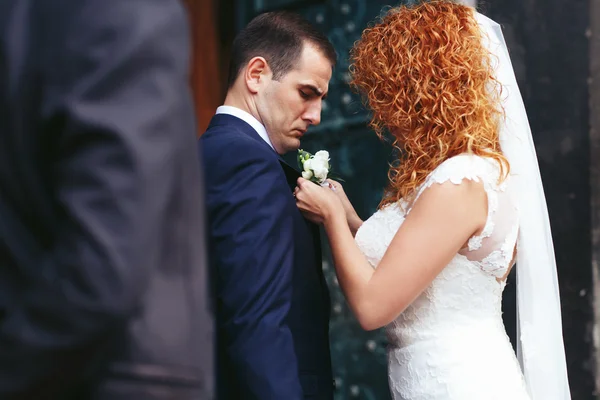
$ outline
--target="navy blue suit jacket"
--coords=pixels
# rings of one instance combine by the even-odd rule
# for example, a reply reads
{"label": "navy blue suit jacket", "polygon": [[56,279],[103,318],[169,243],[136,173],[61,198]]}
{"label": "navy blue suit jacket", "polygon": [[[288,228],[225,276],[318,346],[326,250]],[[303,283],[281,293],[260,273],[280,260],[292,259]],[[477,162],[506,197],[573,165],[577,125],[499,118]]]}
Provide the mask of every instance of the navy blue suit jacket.
{"label": "navy blue suit jacket", "polygon": [[270,399],[274,400],[317,399],[332,399],[333,390],[328,331],[330,301],[322,270],[318,227],[304,219],[296,206],[293,193],[299,173],[284,162],[250,125],[235,116],[220,114],[214,116],[199,144],[204,166],[209,225],[209,254],[211,269],[214,275],[217,303],[217,390],[219,399]]}

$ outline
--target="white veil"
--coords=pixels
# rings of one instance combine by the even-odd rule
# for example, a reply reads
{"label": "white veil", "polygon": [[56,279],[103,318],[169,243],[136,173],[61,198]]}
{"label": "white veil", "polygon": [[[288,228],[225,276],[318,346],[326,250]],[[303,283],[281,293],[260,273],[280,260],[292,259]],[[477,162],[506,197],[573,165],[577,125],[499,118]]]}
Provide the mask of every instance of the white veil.
{"label": "white veil", "polygon": [[571,398],[569,388],[562,332],[560,300],[555,258],[547,207],[534,145],[524,105],[517,83],[500,25],[477,12],[476,17],[483,34],[484,43],[491,53],[497,79],[502,87],[502,103],[505,113],[505,119],[501,125],[500,138],[502,151],[509,161],[511,170],[511,183],[519,210],[520,220],[520,230],[517,248],[517,329],[518,356],[532,400],[565,400]]}

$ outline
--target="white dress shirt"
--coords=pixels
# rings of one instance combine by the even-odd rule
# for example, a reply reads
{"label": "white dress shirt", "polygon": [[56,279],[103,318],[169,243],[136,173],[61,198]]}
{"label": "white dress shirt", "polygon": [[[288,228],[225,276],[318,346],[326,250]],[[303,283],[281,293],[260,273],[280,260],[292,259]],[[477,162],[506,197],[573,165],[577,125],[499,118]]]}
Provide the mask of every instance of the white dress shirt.
{"label": "white dress shirt", "polygon": [[231,115],[243,120],[250,125],[269,146],[274,149],[274,148],[267,133],[266,128],[253,116],[247,112],[236,107],[223,105],[217,108],[216,114],[226,114]]}

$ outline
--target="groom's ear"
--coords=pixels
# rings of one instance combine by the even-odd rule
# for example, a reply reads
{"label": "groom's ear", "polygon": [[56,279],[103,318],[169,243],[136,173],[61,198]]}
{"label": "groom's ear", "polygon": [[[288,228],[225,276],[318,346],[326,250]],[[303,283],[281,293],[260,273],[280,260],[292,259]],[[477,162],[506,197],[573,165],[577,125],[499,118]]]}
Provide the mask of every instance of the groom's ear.
{"label": "groom's ear", "polygon": [[254,57],[248,62],[244,77],[248,88],[252,93],[257,93],[262,85],[266,81],[264,80],[271,77],[271,71],[266,60],[262,57]]}

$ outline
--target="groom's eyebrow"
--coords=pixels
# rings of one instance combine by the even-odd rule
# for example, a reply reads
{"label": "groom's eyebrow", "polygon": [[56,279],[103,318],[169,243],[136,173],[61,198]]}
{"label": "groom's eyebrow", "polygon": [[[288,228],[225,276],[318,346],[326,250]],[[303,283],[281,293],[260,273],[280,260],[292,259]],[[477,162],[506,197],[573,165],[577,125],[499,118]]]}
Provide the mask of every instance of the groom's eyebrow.
{"label": "groom's eyebrow", "polygon": [[303,87],[313,92],[314,95],[319,97],[323,96],[322,97],[323,100],[327,98],[327,93],[325,93],[317,87],[313,85],[309,84],[304,84]]}

